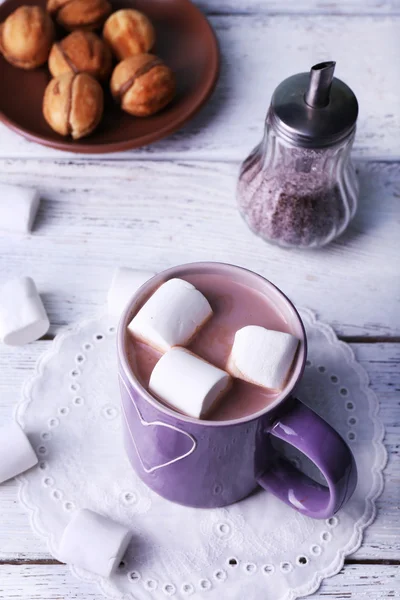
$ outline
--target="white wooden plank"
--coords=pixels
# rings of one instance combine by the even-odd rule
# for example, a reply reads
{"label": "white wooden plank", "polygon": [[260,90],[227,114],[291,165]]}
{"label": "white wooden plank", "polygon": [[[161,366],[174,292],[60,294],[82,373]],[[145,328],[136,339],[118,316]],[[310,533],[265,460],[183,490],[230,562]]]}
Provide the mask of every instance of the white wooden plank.
{"label": "white wooden plank", "polygon": [[327,14],[331,15],[350,14],[396,14],[400,12],[400,4],[399,0],[348,0],[344,1],[320,0],[242,0],[238,2],[234,0],[193,0],[193,3],[197,5],[201,10],[207,14],[215,15],[230,14],[237,14],[241,15],[246,14],[262,13],[271,14]]}
{"label": "white wooden plank", "polygon": [[[0,562],[10,558],[15,559],[30,557],[42,559],[50,557],[45,543],[36,537],[30,528],[28,515],[17,499],[17,485],[14,479],[0,485]],[[23,384],[33,375],[35,364],[41,354],[46,351],[51,342],[36,342],[20,348],[0,345],[0,425],[12,419],[14,409],[19,399]],[[2,574],[0,566],[0,597],[9,600],[10,596],[4,595]]]}
{"label": "white wooden plank", "polygon": [[400,472],[400,448],[399,444],[400,422],[400,344],[351,344],[358,359],[368,373],[372,388],[377,394],[380,404],[380,415],[385,427],[385,443],[388,453],[388,463],[384,473],[385,485],[383,493],[377,502],[377,519],[366,531],[361,548],[351,557],[358,560],[388,558],[400,560],[400,531],[399,510],[400,494],[399,490]]}
{"label": "white wooden plank", "polygon": [[[75,579],[66,565],[0,565],[0,600],[7,600],[37,600],[100,600],[101,595],[95,587],[87,583]],[[400,594],[398,585],[399,567],[388,565],[345,565],[338,575],[323,582],[318,592],[310,596],[310,600],[360,600],[366,598],[372,598],[376,600],[385,600],[399,598]],[[229,591],[230,586],[225,583],[220,590],[223,594]],[[205,598],[206,594],[202,593],[191,596],[195,600]],[[251,584],[249,580],[248,595],[249,600],[254,600],[251,590]],[[235,598],[230,593],[229,598]]]}
{"label": "white wooden plank", "polygon": [[[400,522],[398,518],[400,467],[398,442],[400,430],[400,344],[353,344],[353,349],[369,375],[372,387],[379,397],[381,409],[381,416],[386,428],[386,444],[389,455],[389,461],[385,473],[385,489],[377,504],[378,516],[375,522],[368,528],[362,547],[351,557],[358,560],[373,559],[400,560]],[[0,532],[0,560],[29,560],[50,558],[44,543],[36,538],[29,526],[28,516],[17,501],[17,485],[12,481],[0,486],[1,523]],[[17,400],[22,383],[33,373],[34,364],[39,356],[48,346],[50,342],[38,342],[19,349],[0,346],[0,423],[9,418]]]}
{"label": "white wooden plank", "polygon": [[[273,90],[282,79],[294,73],[307,70],[320,60],[333,59],[337,60],[337,76],[347,82],[354,90],[360,101],[360,115],[354,155],[365,157],[392,158],[399,157],[399,143],[400,114],[398,110],[398,99],[400,95],[400,79],[398,75],[398,65],[400,30],[400,16],[308,16],[228,15],[211,17],[211,22],[217,33],[223,58],[220,83],[208,106],[185,128],[168,139],[144,149],[115,155],[122,159],[153,157],[213,160],[241,160],[261,138],[264,118]],[[67,157],[69,156],[25,141],[0,125],[0,157]]]}
{"label": "white wooden plank", "polygon": [[320,251],[288,251],[265,243],[251,233],[240,217],[235,202],[237,166],[222,164],[193,164],[93,162],[0,161],[0,180],[39,186],[43,199],[33,235],[23,239],[4,235],[0,237],[0,282],[25,273],[34,276],[44,297],[54,332],[64,325],[93,314],[104,302],[114,267],[123,264],[157,271],[182,262],[216,260],[239,264],[261,273],[281,287],[297,304],[311,307],[341,335],[399,336],[400,332],[400,313],[399,308],[400,278],[395,257],[398,253],[398,220],[400,180],[400,164],[359,164],[362,188],[359,212],[350,229],[339,241]]}
{"label": "white wooden plank", "polygon": [[345,14],[396,14],[400,12],[400,4],[399,0],[347,0],[343,1],[321,0],[241,0],[240,2],[232,0],[199,0],[196,3],[203,11],[209,14],[252,14],[256,13],[279,14],[287,13],[302,14],[326,14],[330,15]]}

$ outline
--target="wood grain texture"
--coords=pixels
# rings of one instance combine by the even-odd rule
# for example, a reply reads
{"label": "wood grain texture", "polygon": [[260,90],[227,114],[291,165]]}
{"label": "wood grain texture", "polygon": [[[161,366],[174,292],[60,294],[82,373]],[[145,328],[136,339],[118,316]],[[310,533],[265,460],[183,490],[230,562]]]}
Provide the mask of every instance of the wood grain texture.
{"label": "wood grain texture", "polygon": [[254,14],[283,14],[287,13],[292,14],[326,14],[333,15],[348,14],[352,15],[373,14],[400,14],[400,0],[339,0],[335,1],[329,0],[243,0],[239,1],[233,0],[192,0],[204,13],[213,15]]}
{"label": "wood grain texture", "polygon": [[[400,130],[398,61],[400,49],[400,0],[218,0],[197,0],[201,9],[208,13],[221,45],[222,65],[220,82],[210,102],[182,131],[150,147],[90,162],[29,143],[0,125],[0,181],[38,186],[42,193],[42,204],[32,237],[19,238],[0,233],[0,284],[16,275],[29,274],[37,281],[52,322],[51,335],[82,318],[90,317],[103,305],[114,266],[123,265],[159,270],[183,261],[220,260],[239,264],[260,272],[283,288],[297,304],[312,307],[324,321],[331,323],[340,335],[366,342],[381,338],[400,339],[400,281],[398,263],[400,164],[383,162],[359,163],[361,186],[360,210],[347,234],[326,249],[318,252],[284,251],[264,243],[249,232],[237,213],[234,197],[238,164],[262,136],[264,118],[274,87],[289,74],[306,70],[319,60],[336,59],[338,76],[352,87],[360,100],[360,115],[354,155],[360,159],[400,160]],[[363,544],[338,576],[325,581],[311,600],[386,600],[400,597],[399,579],[400,543],[400,445],[400,343],[358,343],[351,346],[370,376],[371,384],[379,398],[389,458],[385,474],[385,489],[377,504],[378,518],[367,530]],[[54,563],[44,543],[33,535],[24,509],[18,503],[16,482],[0,485],[0,600],[101,600],[98,590],[74,578],[66,566]],[[23,382],[32,374],[36,360],[51,342],[42,341],[17,349],[0,345],[0,424],[11,418]]]}
{"label": "wood grain texture", "polygon": [[[386,484],[385,489],[377,504],[378,516],[376,520],[367,530],[362,547],[351,557],[358,560],[384,559],[389,560],[400,560],[400,522],[398,518],[400,501],[399,485],[400,477],[399,444],[400,422],[400,344],[358,344],[352,345],[357,357],[369,375],[372,387],[378,396],[381,408],[381,416],[386,428],[386,445],[389,455],[389,460],[385,475]],[[0,562],[6,560],[41,560],[51,558],[43,541],[38,540],[30,529],[27,515],[17,500],[17,485],[13,480],[0,486],[0,500],[2,515],[0,530]],[[37,358],[48,348],[50,342],[39,342],[20,348],[12,348],[0,345],[0,361],[2,376],[0,380],[0,423],[10,418],[19,395],[22,383],[32,375]]]}
{"label": "wood grain texture", "polygon": [[329,0],[242,0],[239,2],[236,0],[199,0],[196,3],[203,11],[209,14],[258,14],[262,13],[271,14],[287,13],[296,14],[313,14],[313,13],[330,15],[345,14],[357,15],[368,14],[396,14],[400,13],[400,4],[399,0],[342,0],[335,1]]}
{"label": "wood grain texture", "polygon": [[235,165],[216,163],[190,163],[141,162],[133,164],[114,162],[52,162],[31,161],[0,161],[0,180],[39,187],[43,197],[33,235],[23,238],[3,234],[0,238],[0,284],[18,275],[27,274],[35,279],[44,298],[54,333],[67,324],[91,315],[103,305],[114,268],[121,265],[158,271],[178,263],[205,260],[217,260],[241,265],[261,273],[282,288],[297,305],[311,307],[341,335],[356,336],[400,336],[400,275],[395,257],[398,253],[400,165],[387,163],[359,164],[361,187],[360,209],[350,229],[335,243],[320,251],[289,251],[267,244],[252,234],[242,220],[236,208],[235,195],[237,169]]}
{"label": "wood grain texture", "polygon": [[[7,600],[74,600],[100,600],[101,594],[93,586],[75,579],[66,565],[0,565],[0,600]],[[338,575],[323,582],[318,592],[309,596],[310,600],[361,600],[365,599],[374,600],[388,600],[400,598],[398,583],[399,571],[399,566],[382,566],[346,565]],[[249,582],[248,600],[260,600],[251,594],[251,586]],[[200,600],[200,595],[192,595],[193,600]],[[206,595],[201,594],[202,600]]]}
{"label": "wood grain texture", "polygon": [[[306,71],[314,64],[322,60],[333,59],[337,61],[336,75],[351,86],[359,99],[360,111],[354,155],[369,158],[398,158],[400,154],[399,136],[400,126],[400,113],[397,108],[400,94],[400,79],[398,75],[398,59],[400,48],[400,16],[339,16],[259,15],[214,16],[210,19],[219,39],[222,56],[222,66],[220,82],[211,100],[198,116],[182,130],[169,138],[144,149],[118,154],[113,157],[128,160],[135,158],[176,158],[210,160],[242,160],[261,138],[265,116],[273,90],[284,78],[297,72]],[[0,157],[51,157],[55,159],[69,156],[26,141],[0,125]]]}

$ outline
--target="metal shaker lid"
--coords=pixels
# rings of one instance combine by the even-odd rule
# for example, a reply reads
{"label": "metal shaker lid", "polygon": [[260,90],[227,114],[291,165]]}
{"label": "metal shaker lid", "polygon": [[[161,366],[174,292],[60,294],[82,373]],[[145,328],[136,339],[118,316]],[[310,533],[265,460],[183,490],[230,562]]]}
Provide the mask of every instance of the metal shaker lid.
{"label": "metal shaker lid", "polygon": [[340,140],[348,135],[354,130],[358,114],[358,104],[355,94],[345,83],[333,76],[336,63],[332,61],[317,64],[312,67],[310,73],[302,73],[294,75],[284,80],[276,89],[272,97],[269,113],[269,117],[271,124],[281,136],[301,147],[322,147],[330,145]]}

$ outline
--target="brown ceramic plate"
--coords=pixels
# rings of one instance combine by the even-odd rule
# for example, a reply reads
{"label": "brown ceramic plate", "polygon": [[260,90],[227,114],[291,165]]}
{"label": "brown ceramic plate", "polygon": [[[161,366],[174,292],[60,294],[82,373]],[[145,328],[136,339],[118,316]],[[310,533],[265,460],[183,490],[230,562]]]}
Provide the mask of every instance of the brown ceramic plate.
{"label": "brown ceramic plate", "polygon": [[[50,78],[47,66],[31,71],[14,68],[0,54],[0,119],[9,127],[31,141],[62,150],[81,153],[104,153],[121,151],[146,145],[167,136],[181,127],[200,109],[212,92],[218,76],[219,66],[218,46],[214,33],[205,17],[189,0],[112,0],[113,9],[134,8],[144,12],[152,21],[156,30],[156,45],[153,50],[174,70],[177,78],[177,95],[173,102],[157,115],[144,118],[135,118],[123,112],[114,104],[106,85],[105,92],[105,111],[102,122],[96,131],[86,138],[76,141],[60,136],[48,126],[42,114],[42,101],[45,88]],[[0,23],[20,5],[35,4],[45,7],[46,0],[6,0],[0,7]]]}

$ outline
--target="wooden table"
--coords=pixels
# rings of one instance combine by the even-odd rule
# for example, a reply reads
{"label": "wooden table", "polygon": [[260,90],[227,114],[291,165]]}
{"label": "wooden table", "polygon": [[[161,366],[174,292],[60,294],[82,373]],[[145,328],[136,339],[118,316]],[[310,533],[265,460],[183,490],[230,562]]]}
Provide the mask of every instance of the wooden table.
{"label": "wooden table", "polygon": [[[41,189],[42,203],[32,236],[21,239],[4,235],[0,236],[0,283],[20,274],[30,274],[38,284],[52,323],[50,333],[41,341],[19,349],[0,345],[0,421],[9,417],[16,403],[24,380],[31,375],[36,360],[49,345],[54,335],[76,321],[93,314],[104,302],[114,266],[123,265],[159,270],[178,263],[202,260],[224,260],[251,268],[277,283],[298,305],[313,308],[321,319],[331,324],[340,338],[350,343],[379,397],[389,455],[385,490],[378,502],[379,516],[367,531],[362,547],[348,559],[340,574],[324,582],[312,599],[383,599],[400,597],[399,441],[400,425],[400,309],[399,253],[400,155],[400,0],[351,0],[337,4],[324,0],[200,0],[217,33],[222,51],[222,70],[219,85],[210,103],[187,127],[170,138],[142,150],[100,158],[62,154],[27,142],[0,126],[0,181],[33,185]],[[352,226],[339,241],[320,251],[285,251],[266,244],[251,234],[237,213],[234,194],[238,165],[261,137],[265,113],[274,87],[284,78],[326,58],[337,60],[337,75],[348,83],[359,97],[361,111],[354,152],[361,182],[360,207]],[[66,566],[57,563],[30,530],[28,518],[17,500],[17,486],[12,480],[0,487],[0,598],[100,600],[97,590],[74,579]]]}

